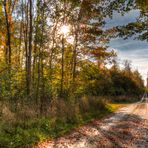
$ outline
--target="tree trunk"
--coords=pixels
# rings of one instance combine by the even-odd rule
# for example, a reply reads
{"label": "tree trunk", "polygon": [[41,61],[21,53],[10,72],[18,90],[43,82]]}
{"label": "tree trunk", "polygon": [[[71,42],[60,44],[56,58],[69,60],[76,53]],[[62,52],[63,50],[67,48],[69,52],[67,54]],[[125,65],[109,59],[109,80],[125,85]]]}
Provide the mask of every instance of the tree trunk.
{"label": "tree trunk", "polygon": [[63,97],[63,90],[64,76],[64,47],[65,49],[64,44],[64,36],[62,36],[62,55],[61,68],[61,87],[60,96]]}
{"label": "tree trunk", "polygon": [[8,2],[5,0],[4,1],[4,5],[5,17],[6,27],[7,33],[6,48],[6,64],[8,64],[9,68],[9,73],[11,69],[11,22],[10,18],[11,16],[9,10],[8,10],[10,6],[8,8]]}
{"label": "tree trunk", "polygon": [[32,53],[32,31],[33,33],[32,24],[32,0],[30,0],[29,3],[29,40],[28,55],[28,69],[27,73],[28,77],[27,82],[28,80],[28,85],[27,94],[30,95],[31,87],[31,67]]}

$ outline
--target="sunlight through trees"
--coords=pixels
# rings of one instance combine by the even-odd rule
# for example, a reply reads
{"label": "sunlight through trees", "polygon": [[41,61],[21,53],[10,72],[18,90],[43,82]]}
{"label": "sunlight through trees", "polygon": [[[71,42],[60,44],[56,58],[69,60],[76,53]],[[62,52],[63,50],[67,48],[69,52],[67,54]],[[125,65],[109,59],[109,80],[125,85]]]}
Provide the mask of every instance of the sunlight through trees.
{"label": "sunlight through trees", "polygon": [[[120,96],[125,101],[132,98],[138,98],[145,90],[144,84],[140,73],[136,70],[132,70],[130,63],[126,61],[123,68],[120,68],[117,58],[117,53],[113,50],[109,49],[108,44],[111,39],[120,37],[126,39],[130,37],[134,37],[141,40],[147,41],[148,37],[147,27],[147,0],[143,1],[137,0],[114,0],[110,1],[106,0],[23,0],[0,0],[0,107],[0,114],[3,120],[6,115],[5,111],[6,109],[10,116],[5,118],[6,122],[21,123],[23,127],[28,126],[27,123],[31,119],[37,119],[47,117],[58,120],[59,118],[65,122],[77,122],[75,121],[69,121],[73,119],[81,120],[80,115],[86,111],[90,111],[96,109],[96,105],[100,104],[100,109],[106,107],[102,101],[103,99],[86,100],[81,98],[88,96],[93,96],[109,97],[113,100],[120,101]],[[140,16],[136,21],[122,26],[118,26],[111,28],[105,28],[106,18],[112,19],[114,13],[120,13],[123,15],[134,9],[139,10]],[[8,139],[4,139],[2,147],[6,144]],[[85,103],[91,108],[85,109]],[[106,67],[110,64],[110,68]]]}

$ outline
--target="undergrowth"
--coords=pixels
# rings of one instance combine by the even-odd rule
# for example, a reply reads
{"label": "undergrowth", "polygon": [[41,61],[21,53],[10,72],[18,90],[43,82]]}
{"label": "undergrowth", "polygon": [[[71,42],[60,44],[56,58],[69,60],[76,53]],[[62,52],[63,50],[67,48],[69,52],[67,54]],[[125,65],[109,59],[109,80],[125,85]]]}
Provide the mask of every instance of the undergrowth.
{"label": "undergrowth", "polygon": [[[7,148],[17,148],[22,147],[20,148],[27,147],[32,147],[39,142],[41,142],[45,140],[46,139],[50,139],[55,138],[61,136],[66,133],[73,129],[78,127],[83,124],[87,123],[93,119],[98,118],[104,117],[106,115],[113,112],[118,109],[121,105],[119,104],[104,104],[104,107],[103,105],[98,107],[97,105],[92,107],[81,106],[80,105],[81,109],[70,117],[69,118],[69,114],[66,118],[60,117],[62,116],[50,117],[39,117],[35,119],[31,119],[26,122],[9,122],[11,123],[1,122],[0,125],[0,147]],[[86,107],[87,109],[84,108]]]}

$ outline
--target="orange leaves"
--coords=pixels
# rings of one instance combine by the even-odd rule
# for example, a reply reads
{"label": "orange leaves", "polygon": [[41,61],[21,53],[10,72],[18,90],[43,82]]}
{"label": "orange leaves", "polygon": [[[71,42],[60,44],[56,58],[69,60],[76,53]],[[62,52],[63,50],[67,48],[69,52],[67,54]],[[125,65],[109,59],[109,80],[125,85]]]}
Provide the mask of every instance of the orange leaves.
{"label": "orange leaves", "polygon": [[104,56],[106,49],[107,48],[101,47],[97,47],[97,48],[92,50],[91,53],[93,55],[96,57],[99,57]]}

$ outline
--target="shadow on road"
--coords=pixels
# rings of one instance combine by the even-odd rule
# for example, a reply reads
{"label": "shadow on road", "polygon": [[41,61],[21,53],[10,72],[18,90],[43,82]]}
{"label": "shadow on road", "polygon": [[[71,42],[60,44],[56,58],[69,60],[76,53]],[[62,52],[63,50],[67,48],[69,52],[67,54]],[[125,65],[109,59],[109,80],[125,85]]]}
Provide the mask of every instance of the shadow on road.
{"label": "shadow on road", "polygon": [[102,136],[103,137],[108,140],[106,144],[98,139],[98,147],[106,146],[119,147],[132,147],[137,146],[135,147],[140,147],[145,148],[143,147],[148,147],[148,128],[147,121],[144,119],[142,119],[137,115],[126,114],[122,119],[123,120],[117,121],[119,122],[113,125],[108,129],[107,130],[103,128],[103,130],[99,125],[95,125],[94,123],[93,127],[97,129]]}
{"label": "shadow on road", "polygon": [[101,147],[108,148],[121,148],[126,147],[135,148],[139,147],[143,148],[147,148],[148,146],[148,120],[140,117],[139,115],[133,114],[129,114],[125,112],[117,112],[111,117],[102,121],[98,120],[95,120],[90,123],[75,130],[71,133],[66,135],[63,137],[57,139],[46,144],[45,143],[45,147],[52,148],[66,148],[64,147],[71,148],[103,148]]}

